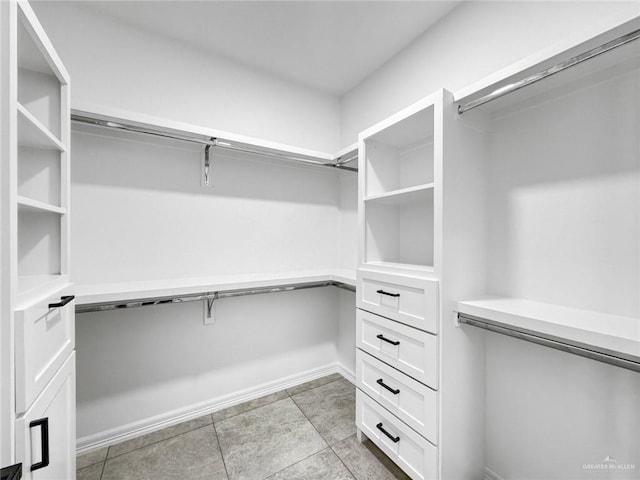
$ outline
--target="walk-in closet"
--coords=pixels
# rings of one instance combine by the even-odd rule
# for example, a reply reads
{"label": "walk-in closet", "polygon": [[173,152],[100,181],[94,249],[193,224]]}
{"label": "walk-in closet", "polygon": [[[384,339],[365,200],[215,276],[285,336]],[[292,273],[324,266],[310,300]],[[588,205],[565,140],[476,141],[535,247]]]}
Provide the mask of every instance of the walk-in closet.
{"label": "walk-in closet", "polygon": [[0,464],[3,480],[136,480],[149,479],[280,480],[640,480],[640,3],[636,1],[348,1],[0,0]]}

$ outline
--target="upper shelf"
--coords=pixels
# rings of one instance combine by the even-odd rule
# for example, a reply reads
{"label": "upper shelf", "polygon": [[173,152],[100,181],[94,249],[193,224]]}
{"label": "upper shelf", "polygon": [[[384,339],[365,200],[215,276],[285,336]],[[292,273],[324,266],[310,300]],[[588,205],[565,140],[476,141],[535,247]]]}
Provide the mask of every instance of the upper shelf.
{"label": "upper shelf", "polygon": [[330,154],[269,141],[200,126],[124,111],[92,106],[75,106],[71,111],[73,121],[100,126],[111,129],[128,131],[193,142],[233,151],[237,151],[262,156],[271,157],[321,166],[357,171],[357,162],[353,162],[357,157],[357,146],[353,145],[341,150],[335,154]]}
{"label": "upper shelf", "polygon": [[487,298],[476,300],[458,302],[456,308],[459,313],[482,319],[490,324],[530,334],[624,359],[630,361],[640,363],[640,319],[599,313],[554,305],[516,298]]}
{"label": "upper shelf", "polygon": [[611,28],[607,26],[591,26],[580,35],[566,40],[499,71],[480,81],[455,93],[455,100],[463,111],[478,107],[482,111],[491,115],[507,112],[513,108],[520,108],[521,104],[531,99],[536,102],[540,98],[548,101],[550,92],[571,92],[580,87],[582,81],[589,83],[606,80],[640,66],[640,16]]}

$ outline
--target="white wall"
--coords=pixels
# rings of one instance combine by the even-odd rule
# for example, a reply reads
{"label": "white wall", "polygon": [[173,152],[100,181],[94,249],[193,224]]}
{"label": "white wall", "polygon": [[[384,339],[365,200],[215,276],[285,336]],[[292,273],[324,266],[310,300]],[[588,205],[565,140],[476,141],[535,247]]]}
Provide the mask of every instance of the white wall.
{"label": "white wall", "polygon": [[44,2],[35,2],[34,8],[72,77],[72,106],[82,103],[102,105],[185,122],[331,153],[339,149],[339,102],[335,97],[285,81],[212,53],[201,51],[156,34],[136,29],[103,15],[97,15],[81,2]]}
{"label": "white wall", "polygon": [[[215,189],[200,188],[201,148],[174,141],[152,139],[136,134],[106,134],[96,127],[77,127],[73,134],[72,194],[73,202],[72,243],[72,275],[75,283],[90,283],[329,268],[341,266],[341,209],[339,176],[348,174],[329,169],[294,166],[286,163],[243,156],[214,156],[212,173]],[[340,360],[339,349],[339,297],[333,287],[306,291],[216,301],[216,325],[202,326],[202,303],[77,315],[77,359],[78,434],[81,447],[218,402],[222,397],[336,364]]]}
{"label": "white wall", "polygon": [[202,320],[202,306],[201,302],[145,307],[133,310],[80,314],[76,320],[77,355],[77,432],[81,446],[219,403],[230,395],[269,387],[270,383],[336,363],[337,359],[337,288],[324,288],[217,300],[215,306],[216,324],[204,326]]}
{"label": "white wall", "polygon": [[474,1],[463,3],[372,75],[342,98],[342,145],[354,142],[359,132],[442,87],[453,92],[476,82],[502,68],[595,24],[613,25],[640,13],[639,2],[591,1],[546,2],[542,1]]}
{"label": "white wall", "polygon": [[340,216],[338,173],[332,169],[292,166],[286,163],[239,156],[213,156],[212,189],[200,187],[201,148],[174,141],[160,141],[136,134],[105,136],[96,128],[83,128],[84,133],[74,133],[72,143],[73,152],[72,179],[73,216],[72,229],[72,278],[77,283],[93,283],[138,280],[331,268],[340,266]]}

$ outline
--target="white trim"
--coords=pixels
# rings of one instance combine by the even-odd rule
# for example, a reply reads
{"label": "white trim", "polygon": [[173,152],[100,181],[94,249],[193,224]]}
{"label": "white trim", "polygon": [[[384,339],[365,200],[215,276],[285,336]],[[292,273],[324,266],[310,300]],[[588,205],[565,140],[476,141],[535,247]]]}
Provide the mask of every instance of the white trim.
{"label": "white trim", "polygon": [[350,369],[348,369],[345,365],[339,364],[338,363],[337,369],[337,373],[338,373],[355,386],[356,384],[356,377],[354,372]]}
{"label": "white trim", "polygon": [[335,373],[339,373],[354,384],[355,378],[353,373],[337,362],[285,377],[253,387],[175,410],[159,415],[76,439],[76,455],[83,454],[96,449],[112,445],[178,424],[205,415],[286,389]]}
{"label": "white trim", "polygon": [[502,477],[487,467],[485,466],[484,470],[483,480],[504,480],[503,477]]}

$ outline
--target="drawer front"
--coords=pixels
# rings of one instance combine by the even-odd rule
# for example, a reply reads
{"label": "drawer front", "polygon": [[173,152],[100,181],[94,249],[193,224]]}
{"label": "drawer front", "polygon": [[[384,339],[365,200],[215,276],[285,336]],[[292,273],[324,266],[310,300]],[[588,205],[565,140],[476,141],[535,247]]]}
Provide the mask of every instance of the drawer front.
{"label": "drawer front", "polygon": [[438,371],[437,336],[424,332],[358,309],[356,321],[356,346],[362,350],[436,390],[438,386]]}
{"label": "drawer front", "polygon": [[430,280],[359,270],[357,284],[357,307],[390,318],[411,326],[434,333],[438,332],[438,281]]}
{"label": "drawer front", "polygon": [[437,445],[437,392],[411,378],[362,351],[356,350],[356,369],[357,385],[361,390],[419,433],[432,443]]}
{"label": "drawer front", "polygon": [[61,298],[58,294],[42,301],[26,309],[15,311],[15,331],[16,387],[16,410],[18,414],[25,412],[68,357],[75,347],[75,302],[71,301],[62,307],[49,308],[49,304],[60,302]]}
{"label": "drawer front", "polygon": [[356,390],[356,426],[374,443],[413,479],[437,479],[437,448],[379,405],[360,390]]}

